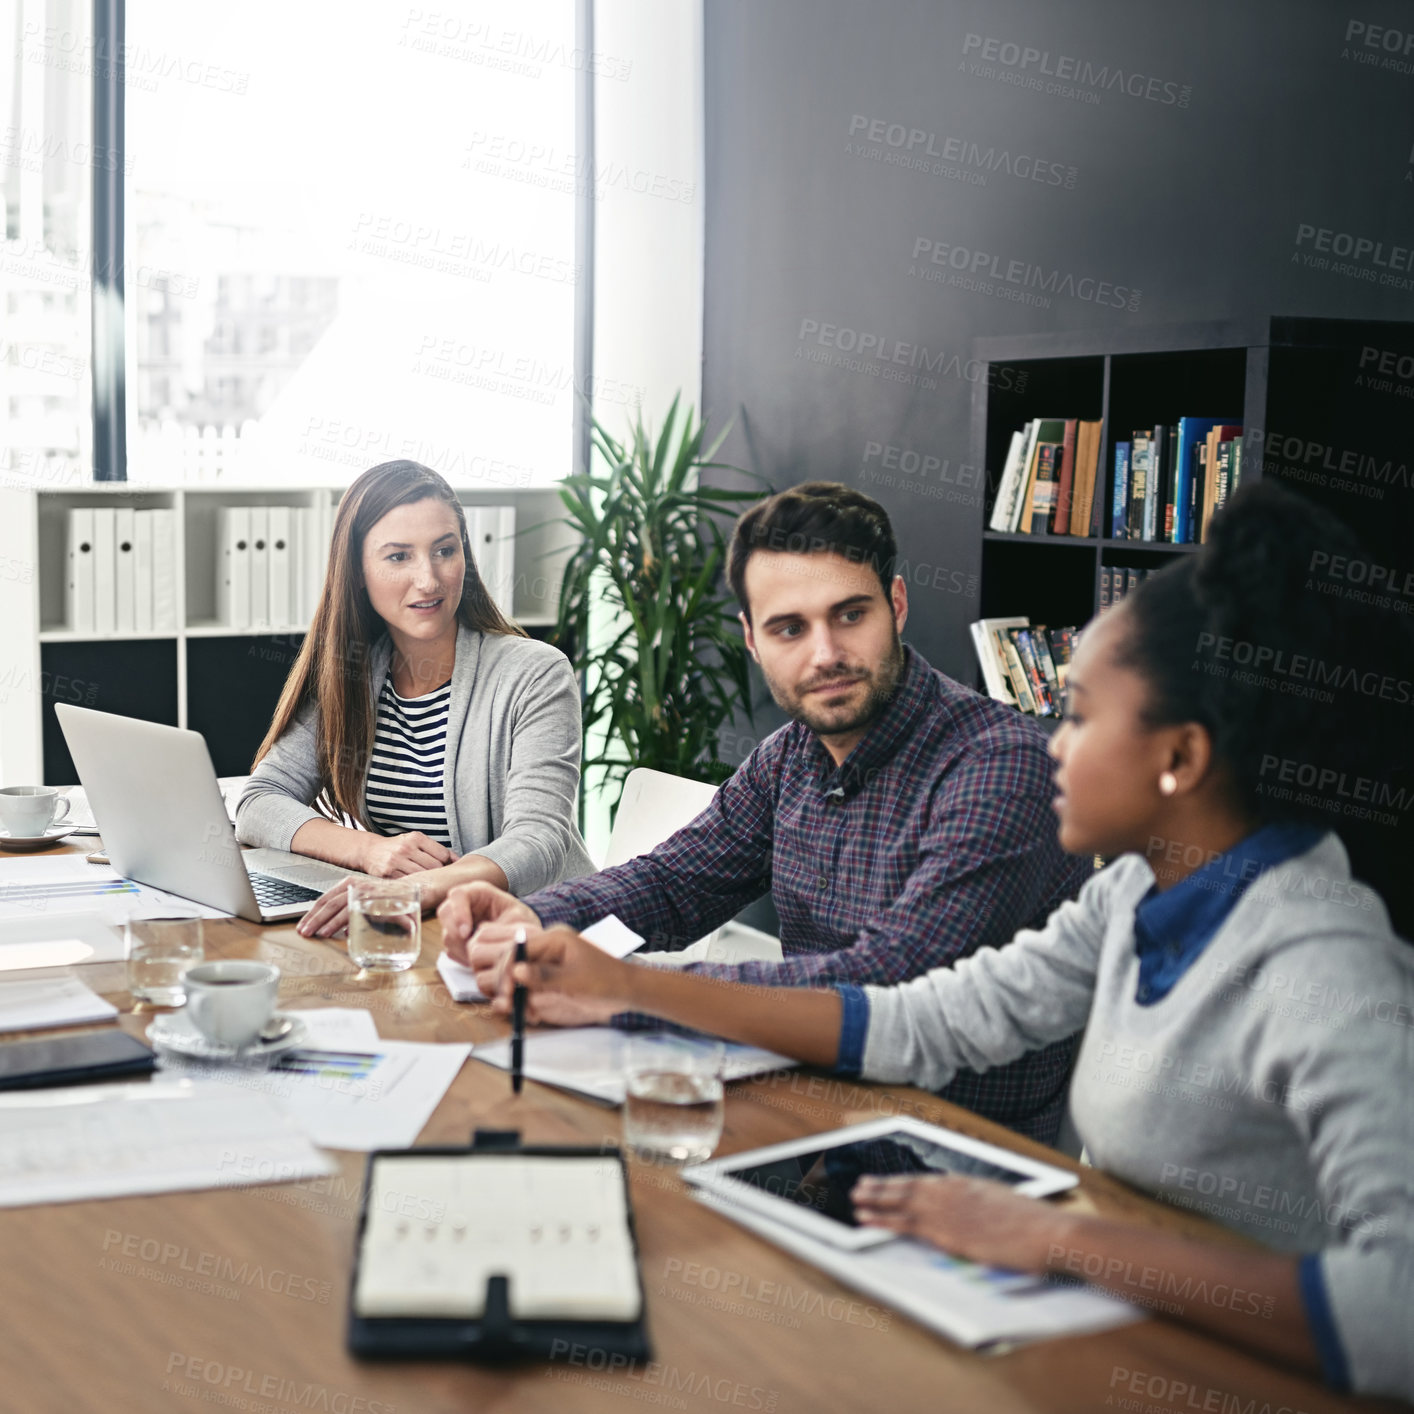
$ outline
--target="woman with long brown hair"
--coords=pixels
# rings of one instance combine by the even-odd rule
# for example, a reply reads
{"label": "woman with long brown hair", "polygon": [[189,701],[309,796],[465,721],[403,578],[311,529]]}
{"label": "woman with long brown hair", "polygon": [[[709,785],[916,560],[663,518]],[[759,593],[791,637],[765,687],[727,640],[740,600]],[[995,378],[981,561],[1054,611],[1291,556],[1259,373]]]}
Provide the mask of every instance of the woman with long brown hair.
{"label": "woman with long brown hair", "polygon": [[[593,869],[574,821],[581,746],[579,693],[569,662],[558,650],[525,636],[494,604],[475,566],[460,502],[441,475],[405,459],[374,466],[353,483],[340,501],[333,529],[328,572],[312,622],[236,810],[241,843],[289,850],[384,878],[418,874],[425,908],[435,907],[453,885],[481,880],[522,893]],[[340,885],[313,904],[298,926],[306,935],[331,936],[345,924],[345,888]]]}

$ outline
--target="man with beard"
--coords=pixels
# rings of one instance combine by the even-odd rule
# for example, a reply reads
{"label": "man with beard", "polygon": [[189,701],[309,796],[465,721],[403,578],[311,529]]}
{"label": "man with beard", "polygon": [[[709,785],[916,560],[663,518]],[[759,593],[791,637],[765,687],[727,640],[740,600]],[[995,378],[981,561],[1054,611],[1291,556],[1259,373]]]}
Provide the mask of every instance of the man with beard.
{"label": "man with beard", "polygon": [[[586,927],[612,912],[647,939],[648,948],[677,949],[716,928],[769,890],[779,917],[783,960],[691,964],[701,975],[772,985],[897,984],[1043,922],[1090,875],[1093,863],[1064,855],[1057,842],[1045,735],[1021,714],[950,680],[899,639],[908,614],[906,583],[894,573],[898,550],[886,513],[872,498],[837,483],[807,482],[768,498],[742,516],[733,533],[728,571],[748,646],[779,706],[794,720],[761,742],[696,819],[645,856],[535,892],[522,901],[483,882],[455,888],[439,910],[447,952],[465,962],[467,942],[508,942],[516,925]],[[1056,1137],[1074,1044],[1067,1040],[985,1073],[962,1073],[942,1094],[1047,1143]],[[542,1020],[595,1021],[575,1001],[562,1016],[542,1009]]]}

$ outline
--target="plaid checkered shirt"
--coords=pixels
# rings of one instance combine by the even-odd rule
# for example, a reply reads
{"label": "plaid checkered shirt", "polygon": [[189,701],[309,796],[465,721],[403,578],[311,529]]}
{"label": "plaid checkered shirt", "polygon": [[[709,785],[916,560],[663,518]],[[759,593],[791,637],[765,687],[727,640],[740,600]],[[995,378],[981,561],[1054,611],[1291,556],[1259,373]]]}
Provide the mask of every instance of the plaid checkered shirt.
{"label": "plaid checkered shirt", "polygon": [[[761,742],[697,818],[649,853],[589,876],[563,881],[525,899],[545,923],[584,927],[613,912],[657,949],[676,949],[722,925],[769,890],[779,917],[783,960],[694,964],[700,975],[765,985],[898,984],[984,947],[1005,944],[1021,928],[1038,926],[1094,872],[1092,859],[1067,856],[1057,843],[1051,771],[1043,733],[1013,708],[978,695],[932,668],[914,649],[905,646],[905,669],[893,699],[838,768],[813,731],[791,722]],[[984,1073],[962,1073],[941,1092],[944,1097],[1046,1142],[1053,1142],[1064,1102],[1075,1037]]]}

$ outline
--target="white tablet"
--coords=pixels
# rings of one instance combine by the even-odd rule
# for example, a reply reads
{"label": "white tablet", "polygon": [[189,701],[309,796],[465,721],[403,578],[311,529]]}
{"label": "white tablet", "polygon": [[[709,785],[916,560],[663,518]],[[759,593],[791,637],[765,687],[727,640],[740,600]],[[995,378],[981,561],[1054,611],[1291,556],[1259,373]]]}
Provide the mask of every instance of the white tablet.
{"label": "white tablet", "polygon": [[1046,1197],[1077,1185],[1076,1174],[918,1120],[899,1118],[877,1120],[749,1151],[683,1169],[683,1178],[720,1198],[847,1250],[857,1250],[891,1240],[895,1235],[887,1230],[858,1225],[849,1194],[858,1178],[865,1175],[951,1174],[992,1178],[1029,1197]]}

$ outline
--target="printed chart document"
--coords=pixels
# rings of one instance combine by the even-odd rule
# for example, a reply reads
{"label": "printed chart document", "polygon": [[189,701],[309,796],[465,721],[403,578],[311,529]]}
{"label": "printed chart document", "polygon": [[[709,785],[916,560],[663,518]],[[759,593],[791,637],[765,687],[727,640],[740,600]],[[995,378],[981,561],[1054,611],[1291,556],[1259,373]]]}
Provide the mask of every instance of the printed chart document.
{"label": "printed chart document", "polygon": [[693,1197],[841,1281],[970,1348],[1113,1329],[1148,1317],[1145,1311],[1092,1289],[1019,1280],[1017,1273],[987,1267],[949,1255],[925,1243],[905,1237],[858,1251],[848,1251],[761,1216],[713,1192],[694,1187]]}
{"label": "printed chart document", "polygon": [[275,1059],[268,1070],[193,1062],[164,1053],[160,1059],[161,1072],[199,1078],[215,1087],[265,1095],[301,1131],[321,1147],[363,1152],[412,1146],[471,1052],[470,1045],[380,1041],[368,1012],[335,1008],[287,1012],[305,1022],[309,1036],[300,1046]]}
{"label": "printed chart document", "polygon": [[[628,1033],[615,1028],[599,1026],[538,1031],[526,1035],[523,1072],[527,1078],[613,1105],[622,1105],[626,1098],[622,1052]],[[795,1066],[795,1060],[762,1049],[726,1043],[723,1076],[728,1082]],[[510,1069],[510,1044],[509,1039],[475,1046],[474,1058],[501,1069]]]}
{"label": "printed chart document", "polygon": [[0,1093],[0,1207],[287,1181],[331,1174],[336,1168],[266,1096],[228,1087],[159,1080]]}
{"label": "printed chart document", "polygon": [[[595,924],[583,930],[581,936],[616,958],[626,957],[643,945],[644,939],[621,921],[616,915],[610,914]],[[474,970],[453,960],[444,952],[438,958],[437,971],[454,999],[459,1002],[487,1000],[477,983]]]}
{"label": "printed chart document", "polygon": [[73,977],[53,978],[0,982],[0,1032],[59,1027],[109,1021],[117,1017],[118,1009]]}
{"label": "printed chart document", "polygon": [[127,918],[156,918],[179,917],[220,918],[228,916],[222,911],[119,876],[111,866],[90,864],[79,854],[8,861],[0,882],[0,921],[15,919],[43,919],[59,914],[99,914],[112,924]]}

